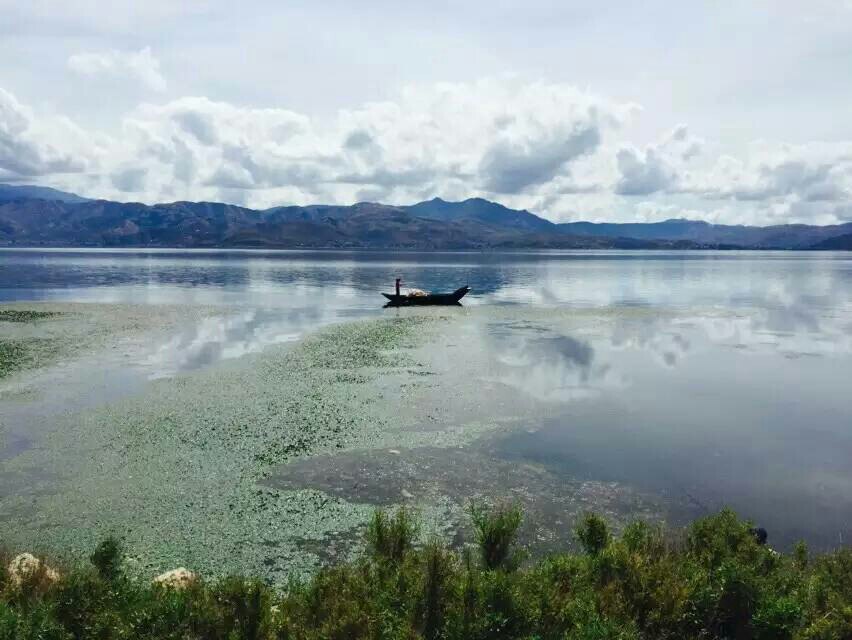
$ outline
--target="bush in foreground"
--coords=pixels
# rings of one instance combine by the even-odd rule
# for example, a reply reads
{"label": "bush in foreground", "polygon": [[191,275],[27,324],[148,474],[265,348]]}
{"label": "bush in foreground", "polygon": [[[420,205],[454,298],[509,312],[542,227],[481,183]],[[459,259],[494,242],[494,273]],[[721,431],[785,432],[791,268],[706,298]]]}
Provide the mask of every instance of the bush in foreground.
{"label": "bush in foreground", "polygon": [[618,538],[610,534],[604,520],[588,515],[575,531],[584,553],[556,555],[520,568],[514,544],[521,513],[509,506],[494,510],[471,509],[478,549],[451,550],[434,539],[419,547],[415,542],[417,527],[409,512],[377,513],[368,529],[368,553],[362,560],[325,569],[306,582],[291,584],[282,595],[258,580],[234,577],[208,583],[198,579],[179,589],[132,580],[121,571],[119,543],[108,539],[93,552],[90,565],[63,571],[58,581],[46,581],[39,571],[14,580],[5,568],[0,576],[0,639],[152,638],[245,640],[252,639],[448,638],[471,639],[502,638],[587,640],[659,638],[715,638],[833,640],[852,639],[852,550],[846,549],[811,558],[802,544],[788,557],[758,543],[750,526],[729,510],[695,522],[679,539],[643,522],[631,523]]}

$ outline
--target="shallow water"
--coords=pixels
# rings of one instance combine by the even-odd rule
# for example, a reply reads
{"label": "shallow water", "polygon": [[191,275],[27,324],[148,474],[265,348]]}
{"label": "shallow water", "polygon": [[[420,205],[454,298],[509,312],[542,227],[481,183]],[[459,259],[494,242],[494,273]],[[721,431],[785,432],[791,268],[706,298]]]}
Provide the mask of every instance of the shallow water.
{"label": "shallow water", "polygon": [[[447,424],[506,419],[514,428],[486,440],[482,447],[498,459],[534,463],[567,480],[616,483],[690,504],[695,514],[729,504],[769,529],[771,542],[783,547],[800,536],[823,548],[848,541],[852,533],[852,419],[852,255],[841,253],[729,252],[572,252],[452,253],[184,251],[0,251],[0,301],[45,300],[71,302],[213,305],[224,311],[190,319],[131,354],[137,380],[189,372],[295,340],[318,327],[357,318],[407,313],[403,310],[381,310],[380,290],[389,290],[397,274],[411,287],[438,290],[469,284],[473,290],[458,313],[459,321],[431,350],[438,367],[431,403],[435,421]],[[10,456],[28,441],[7,442]]]}

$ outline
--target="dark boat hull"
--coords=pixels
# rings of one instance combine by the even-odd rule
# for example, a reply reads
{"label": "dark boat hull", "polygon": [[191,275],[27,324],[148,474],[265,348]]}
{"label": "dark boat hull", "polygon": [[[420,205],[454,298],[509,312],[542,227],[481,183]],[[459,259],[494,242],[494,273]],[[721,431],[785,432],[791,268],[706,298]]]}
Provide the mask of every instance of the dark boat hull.
{"label": "dark boat hull", "polygon": [[386,306],[392,307],[407,306],[423,306],[444,305],[446,306],[459,305],[462,298],[471,290],[466,286],[458,289],[451,293],[443,293],[418,296],[398,295],[385,293],[381,294],[389,301]]}

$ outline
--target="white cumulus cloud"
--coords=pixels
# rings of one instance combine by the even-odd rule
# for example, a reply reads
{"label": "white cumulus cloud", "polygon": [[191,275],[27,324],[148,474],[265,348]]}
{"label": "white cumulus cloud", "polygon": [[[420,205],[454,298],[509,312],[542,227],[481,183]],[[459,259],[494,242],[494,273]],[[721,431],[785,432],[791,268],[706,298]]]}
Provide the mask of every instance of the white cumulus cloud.
{"label": "white cumulus cloud", "polygon": [[67,148],[50,143],[54,133],[60,145],[68,145],[82,137],[82,132],[65,118],[53,118],[49,121],[40,121],[36,119],[31,109],[23,105],[10,93],[0,88],[0,169],[8,180],[23,176],[39,176],[51,174],[83,171],[87,164],[84,158],[77,155]]}
{"label": "white cumulus cloud", "polygon": [[112,186],[144,186],[143,200],[174,197],[217,198],[243,191],[239,201],[259,206],[290,202],[347,202],[367,198],[401,203],[431,196],[522,195],[557,183],[567,190],[573,167],[598,150],[601,141],[629,117],[634,105],[615,103],[560,84],[528,83],[505,77],[474,82],[409,87],[390,100],[366,104],[319,118],[284,108],[253,108],[192,96],[160,104],[143,104],[124,117],[121,140],[116,140],[115,163],[125,168],[132,162],[145,169],[145,180],[112,179]]}
{"label": "white cumulus cloud", "polygon": [[64,116],[26,106],[9,93],[0,89],[0,180],[32,180],[90,196],[149,202],[181,200],[219,200],[260,208],[284,204],[346,204],[361,200],[408,203],[439,196],[448,199],[486,197],[557,220],[627,220],[687,217],[742,224],[791,222],[832,223],[852,219],[852,142],[786,144],[765,142],[747,145],[737,154],[720,154],[681,124],[642,146],[629,140],[637,105],[608,99],[563,83],[524,80],[517,77],[493,77],[472,82],[411,85],[383,100],[317,114],[277,106],[255,107],[197,96],[140,104],[126,112],[116,126],[83,128]]}
{"label": "white cumulus cloud", "polygon": [[629,146],[621,148],[616,155],[617,167],[620,174],[614,188],[617,194],[629,196],[644,195],[674,189],[679,183],[681,170],[684,164],[700,153],[703,141],[690,135],[686,125],[678,125],[658,143],[649,146],[643,151]]}

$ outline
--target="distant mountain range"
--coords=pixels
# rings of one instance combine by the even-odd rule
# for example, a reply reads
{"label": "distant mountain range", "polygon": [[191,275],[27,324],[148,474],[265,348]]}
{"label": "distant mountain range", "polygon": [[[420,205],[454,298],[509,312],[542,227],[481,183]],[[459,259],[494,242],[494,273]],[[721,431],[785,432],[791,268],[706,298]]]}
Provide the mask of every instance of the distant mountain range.
{"label": "distant mountain range", "polygon": [[479,198],[452,203],[437,198],[406,207],[361,202],[350,206],[313,205],[309,206],[284,206],[258,210],[220,203],[184,202],[150,205],[90,199],[44,187],[0,185],[0,246],[129,247],[362,248],[436,249],[607,248],[656,249],[669,248],[686,249],[719,248],[852,250],[852,222],[832,226],[784,225],[762,227],[715,225],[706,222],[675,219],[654,223],[553,223],[525,210],[516,210]]}

